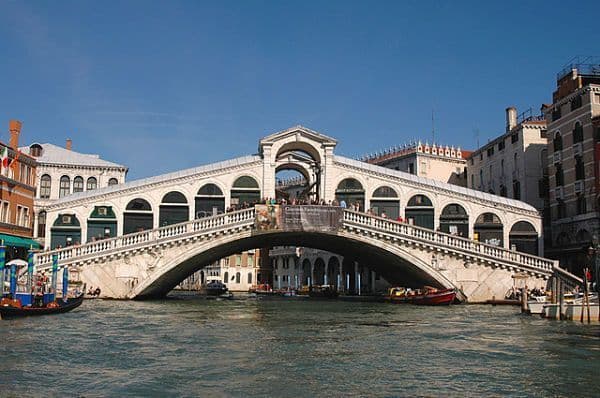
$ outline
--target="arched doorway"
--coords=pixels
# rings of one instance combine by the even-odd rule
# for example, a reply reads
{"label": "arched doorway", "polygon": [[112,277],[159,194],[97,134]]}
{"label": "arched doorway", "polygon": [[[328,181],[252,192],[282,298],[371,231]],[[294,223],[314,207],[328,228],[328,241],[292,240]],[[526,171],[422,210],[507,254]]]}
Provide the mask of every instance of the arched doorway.
{"label": "arched doorway", "polygon": [[187,200],[183,194],[177,191],[173,191],[164,195],[159,210],[159,225],[160,227],[188,221],[189,215],[189,210]]}
{"label": "arched doorway", "polygon": [[252,206],[260,201],[260,191],[259,186],[256,180],[249,176],[242,176],[237,178],[233,184],[231,191],[231,205],[238,209]]}
{"label": "arched doorway", "polygon": [[225,198],[221,189],[216,184],[209,183],[201,187],[198,191],[195,198],[195,217],[196,219],[218,214],[225,212]]}
{"label": "arched doorway", "polygon": [[319,153],[312,145],[301,141],[295,141],[284,144],[278,151],[276,157],[276,197],[279,199],[285,199],[289,201],[296,199],[300,201],[312,202],[316,202],[320,199],[321,161]]}
{"label": "arched doorway", "polygon": [[487,212],[480,215],[476,220],[474,227],[474,239],[484,243],[496,246],[503,247],[504,244],[503,239],[503,226],[499,218],[496,214]]}
{"label": "arched doorway", "polygon": [[51,229],[51,250],[59,247],[63,248],[81,243],[81,230],[80,223],[74,214],[59,214]]}
{"label": "arched doorway", "polygon": [[304,259],[302,263],[302,285],[306,286],[310,285],[314,282],[310,280],[311,274],[311,264],[309,259]]}
{"label": "arched doorway", "polygon": [[346,178],[339,183],[336,190],[336,200],[341,204],[343,200],[348,208],[354,204],[358,202],[360,211],[364,211],[365,205],[365,192],[363,187],[361,183],[357,180],[353,178]]}
{"label": "arched doorway", "polygon": [[450,204],[445,206],[440,216],[440,230],[443,232],[467,238],[469,237],[469,219],[466,210],[460,204]]}
{"label": "arched doorway", "polygon": [[509,235],[509,245],[512,250],[537,255],[538,253],[538,234],[535,229],[535,228],[531,223],[524,221],[519,221],[512,226]]}
{"label": "arched doorway", "polygon": [[325,264],[323,259],[319,257],[315,260],[314,267],[314,285],[321,285],[325,284],[325,277],[324,279],[325,271]]}
{"label": "arched doorway", "polygon": [[111,206],[95,206],[87,221],[87,242],[98,240],[105,239],[117,236],[117,222],[115,214]]}
{"label": "arched doorway", "polygon": [[399,217],[400,211],[399,200],[397,192],[392,188],[388,186],[383,186],[378,188],[373,192],[373,196],[370,202],[370,206],[376,215],[380,216],[384,213],[389,218],[395,220]]}
{"label": "arched doorway", "polygon": [[153,229],[153,215],[151,206],[145,199],[137,198],[130,201],[127,205],[123,217],[123,234],[126,234],[143,231],[144,230]]}
{"label": "arched doorway", "polygon": [[414,195],[408,202],[405,212],[405,218],[409,224],[430,229],[434,229],[434,209],[431,201],[427,196],[419,194],[420,195]]}
{"label": "arched doorway", "polygon": [[337,256],[331,256],[328,262],[328,284],[334,286],[338,289],[341,289],[342,283],[340,272],[340,264],[339,260]]}

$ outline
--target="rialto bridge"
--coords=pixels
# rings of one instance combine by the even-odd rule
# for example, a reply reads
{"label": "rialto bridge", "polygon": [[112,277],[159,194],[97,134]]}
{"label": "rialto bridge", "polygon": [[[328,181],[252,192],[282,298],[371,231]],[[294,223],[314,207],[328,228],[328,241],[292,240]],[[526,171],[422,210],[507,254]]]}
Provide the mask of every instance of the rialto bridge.
{"label": "rialto bridge", "polygon": [[[88,285],[101,286],[104,296],[119,298],[140,298],[164,295],[191,273],[220,258],[248,249],[280,246],[306,246],[335,252],[367,266],[390,281],[416,287],[425,284],[460,288],[469,301],[479,301],[503,296],[513,284],[515,274],[527,276],[530,285],[544,285],[556,266],[553,261],[537,257],[542,251],[541,220],[536,210],[526,203],[432,180],[335,155],[336,140],[301,126],[273,134],[260,140],[258,154],[243,157],[64,197],[46,208],[45,245],[53,250],[37,253],[37,264],[42,267],[50,266],[52,255],[57,254],[61,265],[78,266],[83,279]],[[265,230],[256,227],[257,210],[251,205],[263,198],[276,198],[286,194],[276,189],[276,173],[282,170],[296,170],[306,182],[298,195],[327,203],[358,204],[360,210],[373,208],[376,214],[368,215],[361,211],[341,210],[339,224],[327,230],[312,229],[296,230],[275,229]],[[378,217],[385,211],[387,218]],[[405,222],[395,221],[398,216]]]}

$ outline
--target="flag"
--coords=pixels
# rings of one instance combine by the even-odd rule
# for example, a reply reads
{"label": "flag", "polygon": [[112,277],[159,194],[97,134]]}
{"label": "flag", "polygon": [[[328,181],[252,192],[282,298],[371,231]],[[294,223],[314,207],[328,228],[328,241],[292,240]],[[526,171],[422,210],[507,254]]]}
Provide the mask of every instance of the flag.
{"label": "flag", "polygon": [[10,164],[10,166],[13,171],[13,175],[17,174],[16,173],[16,168],[18,163],[17,161],[21,153],[21,152],[17,150],[15,153],[15,155]]}
{"label": "flag", "polygon": [[8,152],[8,148],[5,146],[3,146],[0,150],[0,164],[3,172],[8,166],[9,164]]}

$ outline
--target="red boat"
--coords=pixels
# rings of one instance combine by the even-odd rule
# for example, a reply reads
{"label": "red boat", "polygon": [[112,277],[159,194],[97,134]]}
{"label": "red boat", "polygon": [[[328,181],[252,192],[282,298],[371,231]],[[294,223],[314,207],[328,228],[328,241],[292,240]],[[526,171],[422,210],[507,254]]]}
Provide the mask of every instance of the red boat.
{"label": "red boat", "polygon": [[404,303],[420,305],[450,305],[456,300],[456,289],[438,289],[430,287],[415,290],[401,287],[395,287],[390,289],[388,296],[387,295],[388,300],[394,303]]}

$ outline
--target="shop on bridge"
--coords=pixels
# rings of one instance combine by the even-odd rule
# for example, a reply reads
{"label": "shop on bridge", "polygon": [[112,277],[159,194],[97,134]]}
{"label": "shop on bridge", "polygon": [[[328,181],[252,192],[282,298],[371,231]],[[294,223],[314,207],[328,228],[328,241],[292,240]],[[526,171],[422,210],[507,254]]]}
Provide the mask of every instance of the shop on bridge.
{"label": "shop on bridge", "polygon": [[186,197],[181,193],[177,191],[173,191],[166,194],[163,198],[159,208],[159,226],[161,227],[184,222],[189,220],[189,206]]}
{"label": "shop on bridge", "polygon": [[474,239],[484,243],[496,246],[503,247],[504,243],[503,238],[503,225],[496,214],[487,212],[482,214],[476,219],[474,227]]}
{"label": "shop on bridge", "polygon": [[384,211],[388,218],[395,220],[400,216],[400,206],[397,192],[392,188],[388,186],[384,186],[374,190],[373,197],[370,202],[370,206],[376,215],[381,216]]}
{"label": "shop on bridge", "polygon": [[51,229],[51,248],[54,249],[60,247],[67,247],[72,245],[81,244],[81,229],[80,222],[74,214],[59,214]]}
{"label": "shop on bridge", "polygon": [[365,211],[365,191],[361,183],[357,180],[353,178],[348,178],[341,181],[338,186],[335,193],[336,199],[338,203],[345,202],[347,207],[349,207],[353,204],[358,203],[361,211]]}
{"label": "shop on bridge", "polygon": [[215,184],[210,183],[201,187],[198,191],[195,197],[195,217],[196,219],[218,214],[225,212],[225,197],[221,189]]}
{"label": "shop on bridge", "polygon": [[117,234],[117,222],[115,214],[111,206],[95,206],[93,211],[87,221],[87,242],[115,237]]}
{"label": "shop on bridge", "polygon": [[427,196],[419,194],[412,197],[408,202],[405,212],[405,218],[409,224],[434,230],[434,208],[432,202]]}
{"label": "shop on bridge", "polygon": [[153,215],[152,208],[149,202],[141,198],[137,198],[132,200],[127,204],[126,209],[123,215],[123,233],[126,234],[138,232],[145,230],[153,229]]}
{"label": "shop on bridge", "polygon": [[461,205],[455,204],[450,204],[445,206],[440,216],[440,230],[445,233],[456,235],[467,238],[469,237],[469,218],[467,212]]}
{"label": "shop on bridge", "polygon": [[249,176],[242,176],[237,178],[233,184],[231,191],[231,205],[239,208],[252,205],[259,202],[261,198],[261,194],[258,182],[253,178]]}
{"label": "shop on bridge", "polygon": [[509,241],[511,250],[517,250],[517,251],[531,254],[538,255],[538,234],[535,230],[534,226],[528,222],[524,221],[520,221],[513,225],[509,234]]}

